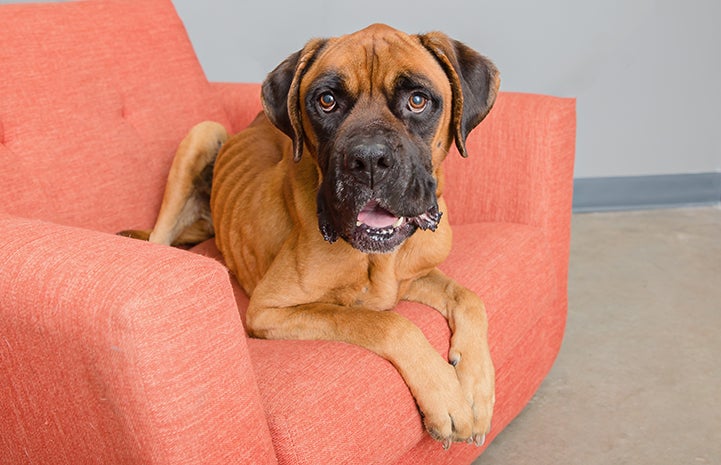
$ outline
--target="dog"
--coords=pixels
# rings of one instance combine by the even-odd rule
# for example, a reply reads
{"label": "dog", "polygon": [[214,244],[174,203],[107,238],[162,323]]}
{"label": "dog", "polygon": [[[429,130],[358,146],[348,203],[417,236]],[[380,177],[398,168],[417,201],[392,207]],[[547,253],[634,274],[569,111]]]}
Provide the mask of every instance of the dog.
{"label": "dog", "polygon": [[[222,125],[205,121],[192,128],[179,146],[170,171],[158,219],[152,231],[127,231],[122,234],[168,245],[193,244],[213,237],[227,265],[250,298],[245,327],[252,338],[340,340],[362,346],[389,360],[403,377],[418,405],[427,432],[447,449],[455,440],[482,445],[490,428],[495,395],[495,375],[487,341],[487,319],[482,299],[436,269],[451,249],[451,229],[445,215],[442,163],[454,141],[459,153],[466,158],[465,138],[490,112],[499,89],[500,75],[492,62],[467,46],[439,32],[409,35],[379,23],[347,36],[312,40],[270,72],[261,87],[263,110],[248,128],[230,138]],[[416,301],[435,308],[445,316],[452,331],[448,361],[438,354],[414,324],[392,310],[400,300]]]}

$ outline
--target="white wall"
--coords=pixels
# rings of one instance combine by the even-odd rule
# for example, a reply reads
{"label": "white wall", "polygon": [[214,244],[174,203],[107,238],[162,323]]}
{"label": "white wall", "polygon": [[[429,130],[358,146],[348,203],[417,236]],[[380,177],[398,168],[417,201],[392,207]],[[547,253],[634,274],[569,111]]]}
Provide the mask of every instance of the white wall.
{"label": "white wall", "polygon": [[721,172],[721,1],[717,0],[503,0],[282,0],[173,0],[209,79],[219,81],[259,81],[283,58],[300,48],[311,37],[338,35],[354,31],[374,22],[385,22],[408,32],[442,30],[492,58],[502,71],[502,89],[576,97],[578,106],[577,177],[590,177]]}
{"label": "white wall", "polygon": [[578,97],[577,177],[589,177],[689,173],[721,171],[721,3],[717,0],[661,1],[643,0],[501,0],[361,0],[249,1],[227,0],[173,0],[185,24],[209,79],[225,81],[259,81],[283,58],[301,47],[311,37],[338,35],[356,30],[372,22],[385,22],[410,33],[440,29],[492,58],[502,71],[502,89]]}

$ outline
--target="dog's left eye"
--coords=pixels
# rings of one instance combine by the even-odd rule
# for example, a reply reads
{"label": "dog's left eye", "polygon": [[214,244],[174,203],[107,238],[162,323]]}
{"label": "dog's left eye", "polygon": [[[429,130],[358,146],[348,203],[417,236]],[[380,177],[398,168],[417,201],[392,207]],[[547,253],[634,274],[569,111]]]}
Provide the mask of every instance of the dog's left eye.
{"label": "dog's left eye", "polygon": [[336,99],[334,95],[330,92],[325,92],[317,99],[321,109],[325,112],[331,112],[336,106]]}
{"label": "dog's left eye", "polygon": [[408,100],[408,109],[415,113],[419,113],[423,112],[426,108],[428,104],[429,100],[424,94],[416,92],[411,95]]}

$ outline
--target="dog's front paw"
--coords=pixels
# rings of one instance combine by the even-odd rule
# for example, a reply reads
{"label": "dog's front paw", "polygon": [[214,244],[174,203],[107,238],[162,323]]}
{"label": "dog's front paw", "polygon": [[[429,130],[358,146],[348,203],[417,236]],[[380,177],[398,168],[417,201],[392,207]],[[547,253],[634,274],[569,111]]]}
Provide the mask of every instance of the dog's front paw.
{"label": "dog's front paw", "polygon": [[455,368],[463,394],[473,412],[472,441],[478,446],[484,445],[486,434],[490,433],[495,397],[495,376],[494,369],[487,345],[482,339],[465,337],[462,332],[457,332],[452,339],[449,355],[449,361]]}
{"label": "dog's front paw", "polygon": [[472,406],[467,400],[454,367],[439,359],[438,363],[433,367],[433,374],[421,389],[414,393],[419,408],[423,417],[424,425],[430,436],[442,443],[444,449],[448,449],[453,442],[472,442],[474,438],[474,427],[475,419]]}

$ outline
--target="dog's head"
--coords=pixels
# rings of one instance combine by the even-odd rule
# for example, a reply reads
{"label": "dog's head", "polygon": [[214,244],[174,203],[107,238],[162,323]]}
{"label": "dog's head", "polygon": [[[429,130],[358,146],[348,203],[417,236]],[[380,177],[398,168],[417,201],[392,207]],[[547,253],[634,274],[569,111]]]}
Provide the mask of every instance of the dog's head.
{"label": "dog's head", "polygon": [[374,25],[353,34],[337,38],[312,40],[301,50],[290,56],[269,74],[262,87],[264,112],[275,125],[292,139],[294,157],[297,162],[306,151],[317,163],[322,177],[317,196],[319,228],[326,240],[332,242],[341,237],[358,250],[369,253],[391,252],[419,228],[434,230],[441,219],[437,199],[438,169],[454,139],[460,154],[466,156],[465,140],[468,134],[489,112],[495,100],[499,84],[498,72],[491,62],[463,44],[440,33],[408,35],[384,25]]}

